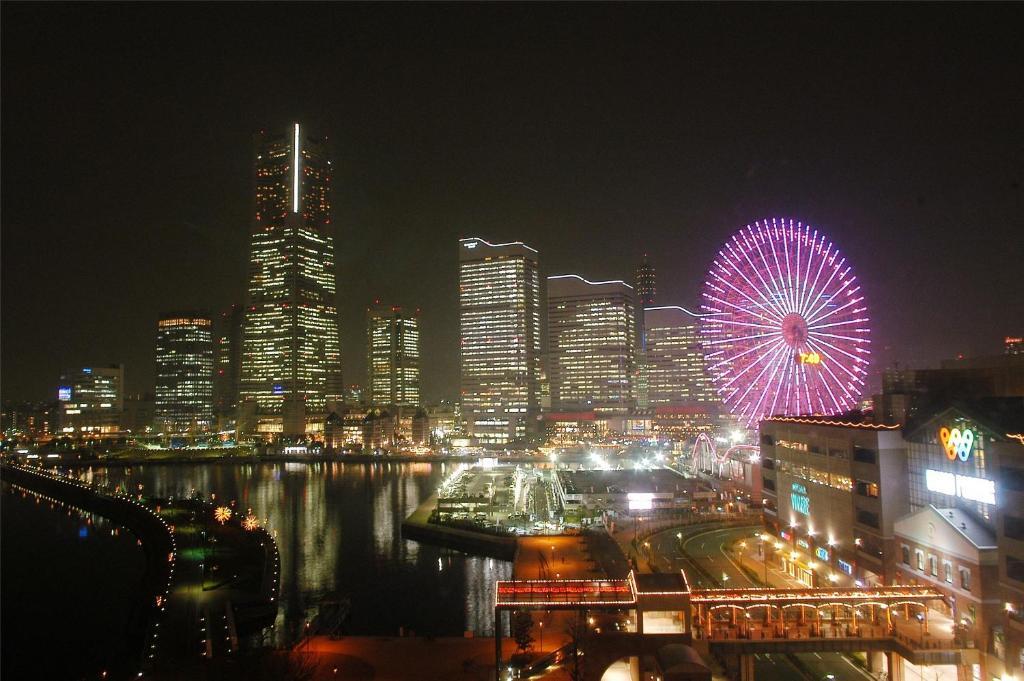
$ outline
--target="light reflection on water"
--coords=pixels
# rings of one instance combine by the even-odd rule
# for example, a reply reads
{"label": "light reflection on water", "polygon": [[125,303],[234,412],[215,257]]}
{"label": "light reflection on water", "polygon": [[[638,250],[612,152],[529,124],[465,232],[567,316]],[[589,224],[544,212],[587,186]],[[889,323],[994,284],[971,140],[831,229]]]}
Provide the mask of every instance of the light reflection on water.
{"label": "light reflection on water", "polygon": [[434,491],[445,473],[445,464],[414,463],[408,464],[312,463],[157,465],[89,469],[82,474],[93,482],[136,487],[141,481],[146,494],[160,496],[188,494],[192,490],[216,494],[218,501],[236,500],[240,511],[250,509],[276,531],[281,557],[281,605],[276,628],[279,641],[296,635],[317,613],[321,598],[334,596],[351,599],[348,634],[396,634],[400,627],[425,635],[460,635],[467,629],[481,636],[493,632],[494,581],[511,577],[511,563],[473,556],[401,539],[400,522]]}

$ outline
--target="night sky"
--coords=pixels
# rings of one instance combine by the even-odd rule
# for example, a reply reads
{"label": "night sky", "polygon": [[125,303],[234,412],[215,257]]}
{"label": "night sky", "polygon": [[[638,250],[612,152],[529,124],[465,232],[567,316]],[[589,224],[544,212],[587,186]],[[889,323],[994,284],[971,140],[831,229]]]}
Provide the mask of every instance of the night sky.
{"label": "night sky", "polygon": [[422,309],[424,394],[431,400],[458,394],[457,237],[524,241],[540,250],[542,273],[626,279],[645,250],[658,270],[658,303],[693,305],[713,254],[734,229],[765,216],[793,216],[823,229],[849,258],[864,284],[874,328],[876,370],[896,360],[920,367],[957,354],[997,354],[1004,335],[1024,331],[1024,5],[457,5],[59,5],[3,3],[2,9],[2,394],[5,399],[53,399],[60,367],[124,362],[129,392],[153,391],[155,322],[162,311],[196,307],[217,310],[244,300],[250,223],[251,134],[298,120],[330,137],[335,165],[334,216],[345,382],[365,381],[365,307],[374,297]]}

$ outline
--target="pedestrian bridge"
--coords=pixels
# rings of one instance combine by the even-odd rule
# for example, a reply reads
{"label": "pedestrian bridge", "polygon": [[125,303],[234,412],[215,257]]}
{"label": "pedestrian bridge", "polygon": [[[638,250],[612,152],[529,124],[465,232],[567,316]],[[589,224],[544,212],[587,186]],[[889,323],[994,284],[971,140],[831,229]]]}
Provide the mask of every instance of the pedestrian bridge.
{"label": "pedestrian bridge", "polygon": [[[687,642],[697,649],[738,662],[737,677],[752,680],[754,654],[876,651],[888,654],[892,679],[899,681],[902,658],[917,664],[966,664],[976,661],[977,654],[952,636],[935,636],[929,630],[928,603],[942,599],[942,594],[928,586],[785,588],[690,589],[684,573],[641,575],[631,572],[626,579],[514,580],[497,582],[495,608],[496,622],[501,622],[502,613],[517,610],[572,610],[582,612],[592,631],[592,641],[602,640],[602,658],[636,654],[636,645],[623,643],[629,639],[649,639],[650,644]],[[500,668],[500,626],[496,626],[496,651]],[[613,640],[623,654],[608,649]]]}

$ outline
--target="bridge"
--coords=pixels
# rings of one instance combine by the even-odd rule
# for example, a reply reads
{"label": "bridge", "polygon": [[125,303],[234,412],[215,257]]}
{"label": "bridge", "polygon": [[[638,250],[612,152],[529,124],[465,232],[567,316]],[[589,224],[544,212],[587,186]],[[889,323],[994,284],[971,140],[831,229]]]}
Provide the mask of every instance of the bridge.
{"label": "bridge", "polygon": [[[497,669],[501,669],[501,613],[519,610],[574,610],[583,614],[589,625],[589,643],[583,646],[587,662],[583,677],[598,681],[608,665],[621,658],[655,653],[665,646],[684,645],[725,660],[733,676],[744,681],[752,681],[754,654],[873,651],[886,654],[892,681],[902,680],[902,660],[918,664],[966,664],[976,661],[977,651],[966,650],[960,641],[933,636],[929,631],[928,603],[942,599],[941,593],[927,586],[908,586],[777,589],[768,588],[690,589],[684,573],[639,575],[631,571],[626,579],[540,580],[514,580],[497,582],[495,609],[495,636]],[[710,671],[688,664],[673,674],[662,668],[663,679],[710,679]]]}

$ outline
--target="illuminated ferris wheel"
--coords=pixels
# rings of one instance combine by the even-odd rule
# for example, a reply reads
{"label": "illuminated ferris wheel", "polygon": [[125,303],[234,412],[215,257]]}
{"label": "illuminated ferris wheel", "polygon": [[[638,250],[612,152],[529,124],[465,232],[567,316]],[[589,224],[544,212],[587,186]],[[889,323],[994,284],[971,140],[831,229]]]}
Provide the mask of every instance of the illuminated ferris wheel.
{"label": "illuminated ferris wheel", "polygon": [[768,415],[839,414],[854,407],[864,388],[870,354],[869,319],[865,300],[851,266],[824,235],[811,226],[790,219],[761,220],[738,231],[724,244],[710,268],[702,292],[701,338],[711,379],[726,407],[749,426]]}

